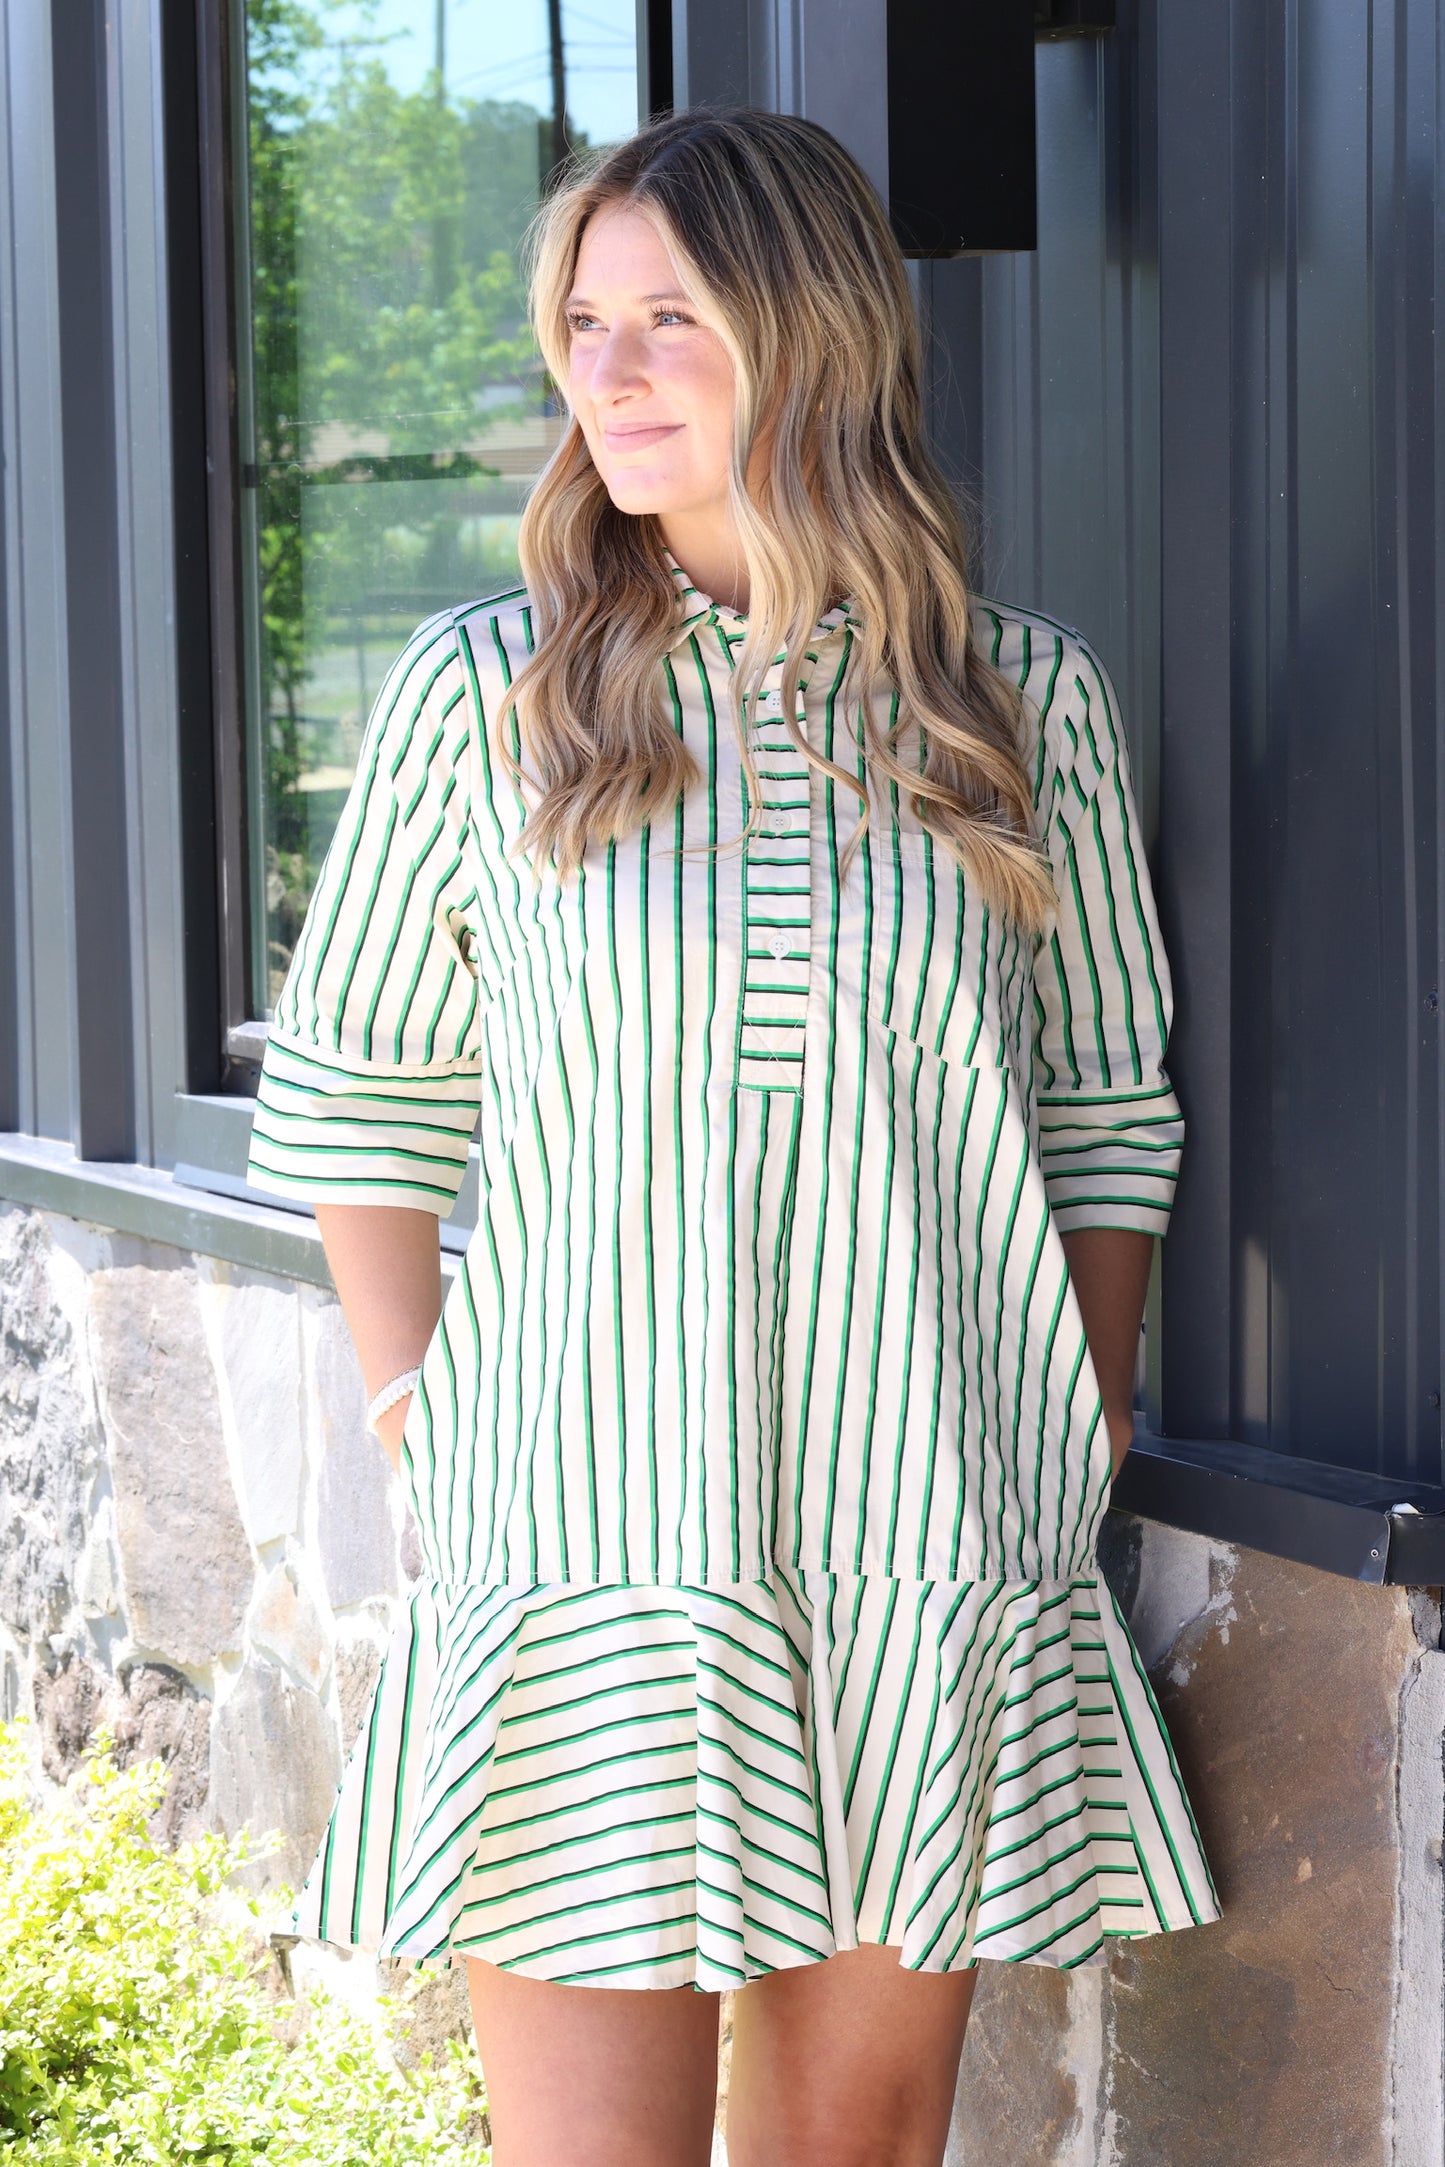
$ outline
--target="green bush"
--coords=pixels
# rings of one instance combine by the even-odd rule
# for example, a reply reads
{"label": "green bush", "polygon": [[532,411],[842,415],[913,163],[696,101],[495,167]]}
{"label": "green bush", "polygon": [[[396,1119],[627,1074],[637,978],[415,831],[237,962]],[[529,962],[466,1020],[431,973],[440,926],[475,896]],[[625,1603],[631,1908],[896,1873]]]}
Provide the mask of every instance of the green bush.
{"label": "green bush", "polygon": [[[206,2161],[237,2167],[428,2167],[463,2156],[482,2167],[489,2157],[479,2070],[471,2049],[454,2046],[442,2067],[423,2057],[415,2070],[397,2069],[373,2024],[316,1991],[301,2002],[287,1997],[258,1925],[259,1907],[235,1885],[237,1870],[256,1850],[213,1835],[169,1851],[153,1841],[146,1826],[164,1790],[164,1772],[154,1763],[120,1771],[103,1736],[61,1798],[36,1808],[28,1797],[26,1728],[0,1725],[0,2155],[48,2167],[174,2167],[177,2162]],[[404,2023],[404,2003],[383,2003],[390,2021]]]}

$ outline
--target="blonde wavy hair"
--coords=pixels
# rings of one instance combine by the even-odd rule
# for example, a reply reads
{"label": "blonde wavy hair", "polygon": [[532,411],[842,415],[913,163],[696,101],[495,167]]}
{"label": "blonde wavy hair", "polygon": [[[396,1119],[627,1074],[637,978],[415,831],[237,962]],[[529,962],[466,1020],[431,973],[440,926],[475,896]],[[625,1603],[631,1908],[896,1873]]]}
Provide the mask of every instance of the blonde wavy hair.
{"label": "blonde wavy hair", "polygon": [[[729,494],[751,585],[746,633],[732,681],[734,715],[755,809],[759,796],[742,719],[777,653],[784,652],[782,718],[810,765],[860,795],[861,815],[844,853],[845,871],[869,821],[869,792],[859,777],[825,758],[793,723],[798,675],[819,616],[847,596],[859,619],[844,698],[859,705],[866,776],[891,779],[989,904],[1028,930],[1042,927],[1053,899],[1046,862],[1033,836],[1033,793],[1021,752],[1021,702],[972,641],[962,521],[924,445],[919,332],[900,253],[873,188],[847,151],[816,123],[757,111],[687,112],[658,121],[573,172],[545,203],[531,234],[531,312],[546,365],[564,392],[569,374],[567,304],[584,226],[604,207],[638,208],[653,220],[687,295],[719,332],[732,358],[736,393]],[[520,525],[519,554],[533,609],[534,649],[496,720],[496,753],[510,774],[537,794],[521,839],[536,864],[549,854],[563,878],[577,869],[588,846],[620,838],[670,809],[697,772],[668,711],[659,659],[677,622],[678,598],[655,517],[624,514],[613,505],[574,416],[534,489]],[[879,727],[871,695],[881,680],[896,690],[887,730]],[[763,473],[748,486],[749,459],[761,441]],[[500,728],[514,710],[519,760]]]}

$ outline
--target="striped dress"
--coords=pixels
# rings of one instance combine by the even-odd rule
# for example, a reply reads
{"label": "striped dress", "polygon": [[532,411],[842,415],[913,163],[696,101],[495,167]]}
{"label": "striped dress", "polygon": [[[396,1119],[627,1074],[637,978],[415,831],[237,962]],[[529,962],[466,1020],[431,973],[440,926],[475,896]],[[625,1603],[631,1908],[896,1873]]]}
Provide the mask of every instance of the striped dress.
{"label": "striped dress", "polygon": [[[600,849],[566,883],[513,852],[528,805],[490,749],[495,714],[532,638],[525,595],[458,608],[424,624],[387,679],[276,1010],[256,1106],[249,1179],[287,1196],[450,1210],[476,1133],[479,1214],[406,1415],[402,1471],[424,1554],[298,1913],[302,1933],[434,1964],[466,1951],[529,1975],[588,1984],[721,1988],[867,1941],[899,1946],[905,1966],[945,1971],[986,1956],[1070,1965],[1100,1960],[1104,1936],[1177,1928],[1218,1916],[1209,1873],[1156,1702],[1094,1557],[1110,1481],[1109,1437],[1059,1234],[1083,1226],[1165,1229],[1182,1130],[1162,1061],[1171,1003],[1112,686],[1087,646],[1042,616],[978,602],[975,637],[1025,695],[1038,811],[1059,900],[1042,943],[990,912],[895,790],[873,791],[867,835],[842,875],[860,798],[804,760],[783,717],[780,656],[740,728],[729,682],[746,623],[694,589],[675,565],[677,625],[658,668],[697,777],[665,819]],[[845,606],[815,626],[794,718],[812,747],[862,778],[861,716],[844,691],[857,620]]]}

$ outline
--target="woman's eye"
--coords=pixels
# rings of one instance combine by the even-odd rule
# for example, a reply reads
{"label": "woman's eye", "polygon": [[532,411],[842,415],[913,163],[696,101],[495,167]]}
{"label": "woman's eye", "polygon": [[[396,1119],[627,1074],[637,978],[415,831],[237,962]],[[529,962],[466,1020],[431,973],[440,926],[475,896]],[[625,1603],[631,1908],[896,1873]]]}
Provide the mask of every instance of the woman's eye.
{"label": "woman's eye", "polygon": [[[601,326],[599,319],[585,311],[572,309],[565,312],[565,322],[570,333],[575,335],[600,330]],[[653,327],[687,326],[694,320],[681,310],[668,308],[654,308],[651,313]]]}

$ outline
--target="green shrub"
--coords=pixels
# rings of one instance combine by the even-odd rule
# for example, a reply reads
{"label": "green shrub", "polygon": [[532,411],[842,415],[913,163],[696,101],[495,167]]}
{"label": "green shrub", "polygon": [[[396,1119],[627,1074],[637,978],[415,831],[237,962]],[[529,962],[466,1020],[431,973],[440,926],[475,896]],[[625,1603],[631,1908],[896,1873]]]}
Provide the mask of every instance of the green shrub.
{"label": "green shrub", "polygon": [[[120,1771],[103,1736],[61,1798],[36,1809],[28,1799],[26,1729],[0,1725],[0,2155],[48,2167],[168,2167],[191,2161],[272,2167],[431,2167],[463,2157],[485,2167],[484,2102],[473,2051],[454,2046],[442,2067],[425,2057],[413,2071],[396,2068],[372,2023],[316,1991],[303,2002],[287,1998],[258,1926],[259,1906],[236,1887],[236,1870],[258,1851],[214,1835],[168,1851],[152,1840],[146,1825],[164,1790],[164,1772],[155,1763]],[[404,2021],[404,2004],[383,2003],[391,2022]]]}

